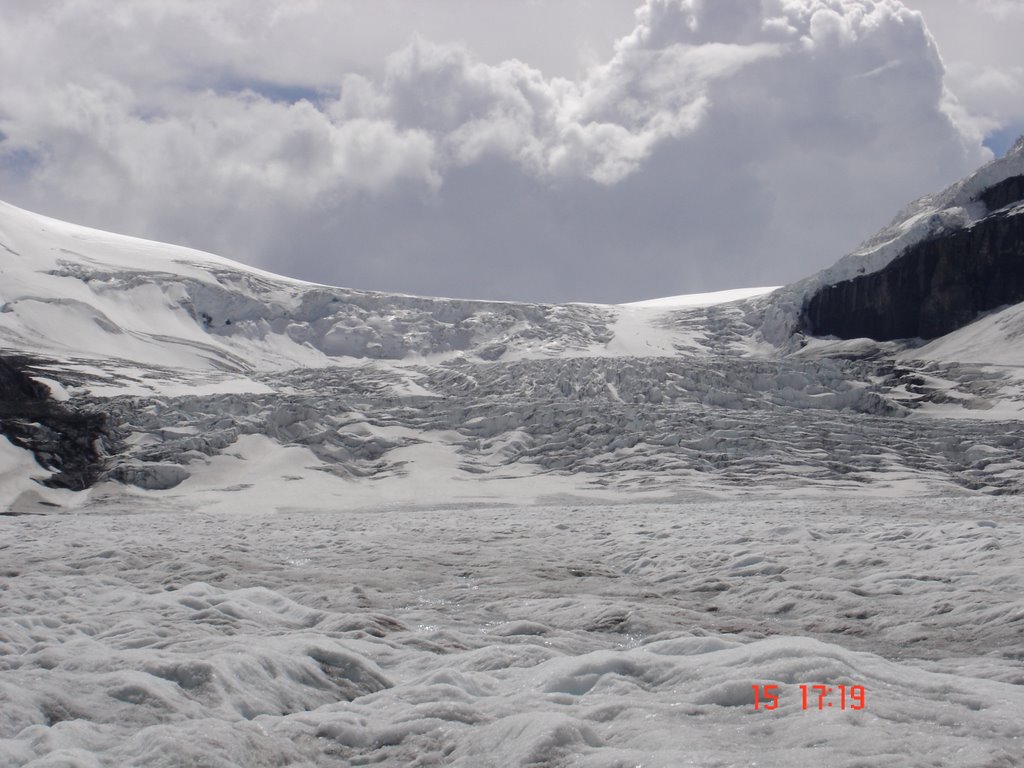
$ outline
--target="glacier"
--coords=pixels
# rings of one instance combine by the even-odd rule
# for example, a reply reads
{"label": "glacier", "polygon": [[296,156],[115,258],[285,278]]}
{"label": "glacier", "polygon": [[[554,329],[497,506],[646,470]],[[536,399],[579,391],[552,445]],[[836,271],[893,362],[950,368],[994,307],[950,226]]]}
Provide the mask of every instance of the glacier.
{"label": "glacier", "polygon": [[[1023,145],[948,191],[913,204],[890,226],[832,269],[795,285],[673,297],[621,305],[552,305],[406,296],[309,284],[192,250],[88,229],[0,204],[0,358],[4,360],[0,491],[0,764],[14,766],[811,766],[1015,766],[1024,764],[1024,509],[1022,304],[997,309],[932,341],[813,338],[798,330],[799,312],[813,291],[851,275],[881,269],[911,244],[982,219],[977,194],[1024,171]],[[864,686],[865,708],[802,706],[800,685]],[[777,710],[755,709],[752,687],[772,684],[782,691]]]}

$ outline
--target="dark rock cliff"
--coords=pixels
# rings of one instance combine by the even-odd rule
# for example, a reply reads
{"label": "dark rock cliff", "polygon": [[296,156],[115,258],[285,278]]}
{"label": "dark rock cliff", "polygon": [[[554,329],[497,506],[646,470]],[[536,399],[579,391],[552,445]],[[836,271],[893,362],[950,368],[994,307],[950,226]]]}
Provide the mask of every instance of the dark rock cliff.
{"label": "dark rock cliff", "polygon": [[29,377],[31,362],[22,356],[0,356],[0,433],[17,446],[30,450],[42,467],[54,473],[44,484],[48,486],[81,490],[93,484],[104,470],[104,442],[109,438],[105,416],[101,413],[85,412],[50,399],[48,389]]}
{"label": "dark rock cliff", "polygon": [[988,310],[1024,301],[1024,206],[1014,205],[1024,198],[1024,177],[1017,176],[994,185],[978,196],[990,210],[1000,208],[970,227],[944,233],[910,247],[880,271],[824,287],[810,298],[801,315],[801,330],[814,335],[831,335],[843,338],[867,337],[882,341],[903,338],[936,338],[966,325]]}
{"label": "dark rock cliff", "polygon": [[979,195],[978,199],[985,203],[986,209],[991,213],[1007,206],[1024,200],[1024,176],[1013,176],[988,188]]}

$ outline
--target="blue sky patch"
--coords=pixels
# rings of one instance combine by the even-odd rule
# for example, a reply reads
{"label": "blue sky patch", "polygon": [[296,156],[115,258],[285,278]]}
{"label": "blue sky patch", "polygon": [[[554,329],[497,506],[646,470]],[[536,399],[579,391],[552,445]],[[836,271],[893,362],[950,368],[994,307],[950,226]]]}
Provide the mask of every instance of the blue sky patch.
{"label": "blue sky patch", "polygon": [[983,143],[987,147],[992,150],[996,157],[1003,157],[1020,136],[1024,135],[1024,125],[1013,125],[991,133],[986,137]]}

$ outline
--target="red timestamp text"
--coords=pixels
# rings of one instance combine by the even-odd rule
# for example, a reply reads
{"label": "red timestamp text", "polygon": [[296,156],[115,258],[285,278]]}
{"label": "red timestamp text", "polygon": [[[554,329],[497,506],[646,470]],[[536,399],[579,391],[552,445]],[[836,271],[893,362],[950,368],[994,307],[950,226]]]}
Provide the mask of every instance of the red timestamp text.
{"label": "red timestamp text", "polygon": [[[809,709],[822,711],[827,709],[854,710],[863,710],[866,706],[866,689],[860,685],[845,686],[847,685],[800,684],[801,700],[801,708],[805,711]],[[752,684],[754,709],[770,711],[777,709],[780,701],[780,686],[775,684],[761,685]]]}

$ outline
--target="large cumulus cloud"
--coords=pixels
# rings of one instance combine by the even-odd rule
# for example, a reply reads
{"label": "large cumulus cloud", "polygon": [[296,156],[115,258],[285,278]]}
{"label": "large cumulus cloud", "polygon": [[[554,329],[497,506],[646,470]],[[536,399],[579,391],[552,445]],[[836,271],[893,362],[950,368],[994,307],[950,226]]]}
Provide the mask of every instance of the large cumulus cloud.
{"label": "large cumulus cloud", "polygon": [[943,64],[921,16],[893,0],[646,0],[608,58],[573,78],[550,77],[520,59],[486,62],[463,46],[417,38],[388,57],[382,68],[350,67],[329,38],[341,4],[260,0],[185,3],[46,0],[29,10],[8,0],[11,12],[0,29],[0,67],[12,75],[0,82],[0,196],[31,208],[117,230],[191,244],[295,276],[358,287],[478,297],[608,301],[793,279],[830,262],[894,214],[905,201],[955,179],[986,159],[976,115],[947,92]]}

